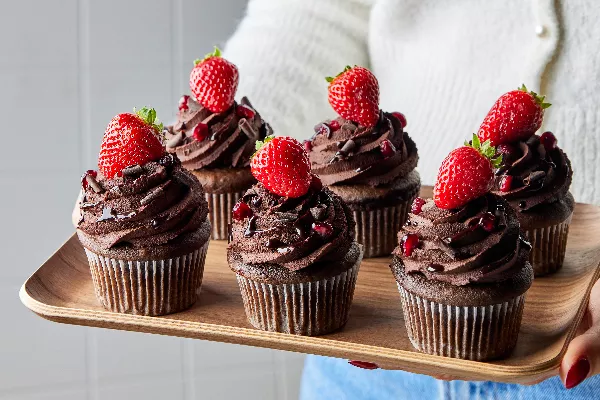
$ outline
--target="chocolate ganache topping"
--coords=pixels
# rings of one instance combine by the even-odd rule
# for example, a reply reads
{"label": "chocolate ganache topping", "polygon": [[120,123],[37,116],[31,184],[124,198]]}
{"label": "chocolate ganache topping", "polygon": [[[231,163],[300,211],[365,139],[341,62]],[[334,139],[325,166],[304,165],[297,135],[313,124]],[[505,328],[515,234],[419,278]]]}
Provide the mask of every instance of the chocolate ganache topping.
{"label": "chocolate ganache topping", "polygon": [[528,256],[531,245],[521,237],[519,224],[515,211],[501,198],[491,193],[474,200],[459,210],[447,210],[438,208],[432,200],[428,200],[422,207],[419,214],[409,214],[409,220],[398,235],[400,245],[393,252],[399,258],[407,274],[420,273],[429,279],[446,282],[459,287],[471,283],[487,283],[504,281],[519,272]]}
{"label": "chocolate ganache topping", "polygon": [[176,157],[170,154],[166,154],[156,162],[128,167],[122,171],[122,176],[117,176],[113,179],[108,179],[90,170],[82,177],[83,191],[80,205],[81,215],[77,228],[84,245],[95,251],[100,252],[113,248],[152,248],[176,242],[197,231],[205,224],[208,210],[201,185],[188,171],[184,170]]}
{"label": "chocolate ganache topping", "polygon": [[214,113],[203,107],[190,96],[183,96],[179,104],[178,120],[175,125],[167,127],[165,134],[167,142],[167,151],[177,154],[183,165],[187,169],[192,170],[204,168],[235,167],[248,167],[251,157],[255,150],[255,142],[263,139],[272,133],[271,127],[263,121],[260,115],[252,106],[246,97],[242,98],[240,105],[234,102],[233,106],[223,113]]}
{"label": "chocolate ganache topping", "polygon": [[321,261],[334,261],[343,260],[353,243],[355,223],[351,212],[339,197],[327,189],[315,185],[313,180],[313,184],[306,195],[296,198],[280,197],[270,192],[259,182],[246,192],[242,199],[246,212],[242,218],[234,216],[232,225],[228,252],[241,258],[244,264],[276,264],[294,272]]}
{"label": "chocolate ganache topping", "polygon": [[556,146],[553,136],[549,145],[544,146],[539,136],[533,135],[528,140],[502,146],[503,164],[496,173],[494,188],[494,193],[505,198],[517,211],[527,211],[541,204],[554,202],[564,197],[568,192],[572,179],[572,171],[570,161],[562,150]]}
{"label": "chocolate ganache topping", "polygon": [[363,184],[373,186],[384,185],[409,174],[417,166],[418,156],[415,144],[403,130],[400,121],[391,114],[381,112],[379,122],[373,127],[365,127],[340,117],[332,121],[328,121],[315,127],[316,135],[306,144],[310,149],[309,155],[313,173],[317,174],[325,185],[344,184]]}

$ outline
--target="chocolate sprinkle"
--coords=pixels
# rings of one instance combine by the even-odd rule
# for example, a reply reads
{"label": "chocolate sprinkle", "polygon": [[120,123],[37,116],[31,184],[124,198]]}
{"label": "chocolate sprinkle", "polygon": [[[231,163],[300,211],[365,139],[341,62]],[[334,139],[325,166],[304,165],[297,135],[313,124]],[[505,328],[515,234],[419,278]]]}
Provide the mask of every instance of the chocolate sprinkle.
{"label": "chocolate sprinkle", "polygon": [[248,121],[244,118],[245,119],[240,119],[239,124],[239,126],[243,133],[251,140],[255,140],[258,138],[259,134],[254,129]]}
{"label": "chocolate sprinkle", "polygon": [[164,193],[162,189],[163,188],[158,187],[143,198],[139,201],[141,205],[146,205],[157,199],[159,197]]}
{"label": "chocolate sprinkle", "polygon": [[132,165],[122,170],[122,174],[126,177],[132,178],[140,175],[144,172],[143,168],[139,165]]}
{"label": "chocolate sprinkle", "polygon": [[166,147],[170,148],[174,148],[178,146],[183,142],[184,136],[183,132],[177,132],[179,133],[175,133],[168,141],[167,140]]}
{"label": "chocolate sprinkle", "polygon": [[86,175],[86,179],[89,185],[93,190],[96,193],[102,193],[104,190],[98,183],[95,178],[91,175],[87,174],[89,175]]}

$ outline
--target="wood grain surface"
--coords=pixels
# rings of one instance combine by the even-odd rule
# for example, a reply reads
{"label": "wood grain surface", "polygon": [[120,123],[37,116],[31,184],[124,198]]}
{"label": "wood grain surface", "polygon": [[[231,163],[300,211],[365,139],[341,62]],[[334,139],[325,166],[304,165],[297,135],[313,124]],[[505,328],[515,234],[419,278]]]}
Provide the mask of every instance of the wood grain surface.
{"label": "wood grain surface", "polygon": [[600,271],[600,207],[577,204],[571,227],[565,264],[562,270],[551,276],[536,279],[527,296],[522,325],[516,349],[508,359],[491,362],[467,361],[423,354],[414,350],[406,334],[398,291],[389,267],[389,258],[368,259],[362,263],[348,324],[340,331],[320,337],[306,337],[258,331],[247,322],[235,275],[228,267],[225,256],[226,241],[212,241],[209,246],[203,283],[197,303],[189,310],[164,317],[149,317],[112,313],[104,310],[96,300],[88,265],[83,249],[74,235],[27,280],[20,290],[21,301],[30,309],[42,317],[57,322],[226,342],[373,362],[386,369],[398,369],[437,376],[443,375],[464,380],[489,380],[520,383],[534,383],[556,374],[560,360],[582,317],[592,285],[598,278]]}

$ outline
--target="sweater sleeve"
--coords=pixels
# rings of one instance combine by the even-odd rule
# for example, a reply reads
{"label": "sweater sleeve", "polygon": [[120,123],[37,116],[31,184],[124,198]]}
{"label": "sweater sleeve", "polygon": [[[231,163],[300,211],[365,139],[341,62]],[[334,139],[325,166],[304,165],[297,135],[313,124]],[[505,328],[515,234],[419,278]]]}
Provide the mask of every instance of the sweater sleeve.
{"label": "sweater sleeve", "polygon": [[332,116],[334,112],[328,104],[326,76],[333,76],[342,71],[346,65],[368,65],[367,34],[370,9],[370,2],[366,0],[250,0],[245,16],[225,47],[225,56],[239,67],[240,79],[237,96],[247,96],[259,112],[273,127],[275,134],[305,139],[313,135],[313,128],[319,121]]}

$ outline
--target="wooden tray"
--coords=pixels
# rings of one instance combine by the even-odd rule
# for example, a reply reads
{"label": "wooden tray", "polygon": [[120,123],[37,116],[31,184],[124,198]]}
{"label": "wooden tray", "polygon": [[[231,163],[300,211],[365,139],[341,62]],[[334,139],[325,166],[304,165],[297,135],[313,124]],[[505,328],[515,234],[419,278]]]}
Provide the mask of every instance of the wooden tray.
{"label": "wooden tray", "polygon": [[414,350],[406,334],[398,290],[388,266],[389,258],[370,259],[362,262],[349,322],[341,331],[321,337],[305,337],[254,330],[247,321],[234,273],[228,268],[225,256],[226,242],[214,241],[209,246],[202,289],[196,305],[187,311],[164,317],[149,317],[112,313],[104,310],[96,300],[85,254],[76,237],[72,237],[25,282],[20,292],[21,301],[30,309],[42,317],[56,322],[203,339],[373,362],[386,369],[399,369],[438,376],[443,374],[459,379],[527,383],[533,383],[556,374],[561,359],[583,315],[592,285],[600,274],[600,208],[578,203],[572,222],[565,265],[557,274],[536,280],[528,293],[517,347],[511,357],[499,361],[483,363],[422,354]]}

